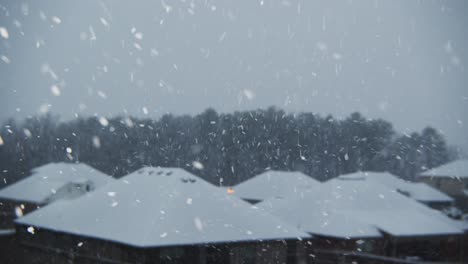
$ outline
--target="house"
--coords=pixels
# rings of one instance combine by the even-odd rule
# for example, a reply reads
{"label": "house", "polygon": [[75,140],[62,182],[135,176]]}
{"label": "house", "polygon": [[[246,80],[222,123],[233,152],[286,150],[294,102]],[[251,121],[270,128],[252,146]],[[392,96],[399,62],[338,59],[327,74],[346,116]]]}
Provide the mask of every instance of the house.
{"label": "house", "polygon": [[13,221],[14,219],[55,201],[65,199],[73,199],[102,186],[113,180],[113,178],[83,163],[49,163],[49,164],[33,169],[31,175],[0,190],[0,210],[1,216],[0,229],[8,229],[13,228]]}
{"label": "house", "polygon": [[376,243],[381,240],[383,236],[377,228],[367,223],[354,218],[344,213],[327,210],[321,210],[316,205],[310,206],[300,209],[298,204],[292,204],[298,202],[303,205],[308,198],[308,196],[299,199],[283,198],[270,198],[258,204],[258,207],[270,213],[279,217],[285,221],[295,225],[300,229],[310,234],[314,234],[311,242],[315,249],[328,249],[354,251],[359,251],[371,253],[379,253],[379,247]]}
{"label": "house", "polygon": [[85,263],[283,263],[296,257],[298,248],[296,244],[310,235],[252,206],[244,201],[201,179],[181,169],[175,168],[160,168],[146,167],[126,176],[87,195],[70,201],[60,201],[47,206],[16,220],[18,238],[30,263],[64,263],[68,262]]}
{"label": "house", "polygon": [[313,253],[318,255],[322,252],[337,252],[341,251],[365,253],[396,258],[404,258],[412,256],[417,256],[425,260],[453,260],[457,261],[461,259],[462,245],[464,230],[443,214],[424,205],[384,185],[371,181],[359,181],[345,180],[337,178],[324,183],[309,192],[280,199],[269,199],[256,206],[274,215],[308,233],[312,234]]}
{"label": "house", "polygon": [[417,176],[418,181],[426,183],[439,190],[455,198],[457,205],[461,208],[466,212],[468,212],[468,160],[459,160],[452,162],[430,170],[423,172]]}
{"label": "house", "polygon": [[371,181],[386,186],[407,196],[417,201],[439,210],[453,206],[454,199],[442,192],[424,183],[409,182],[387,172],[358,172],[349,174],[341,175],[337,178],[342,180],[363,181]]}
{"label": "house", "polygon": [[83,163],[76,164],[68,163],[49,163],[49,164],[33,169],[31,175],[0,190],[0,263],[16,263],[23,262],[18,259],[23,254],[12,254],[10,253],[19,250],[15,234],[14,223],[14,219],[22,216],[41,207],[59,200],[69,200],[83,195],[112,181],[113,178]]}
{"label": "house", "polygon": [[257,203],[269,198],[276,197],[278,198],[285,197],[294,193],[299,193],[304,192],[311,188],[320,184],[320,182],[300,172],[272,171],[266,171],[235,186],[231,189],[233,194],[253,204]]}

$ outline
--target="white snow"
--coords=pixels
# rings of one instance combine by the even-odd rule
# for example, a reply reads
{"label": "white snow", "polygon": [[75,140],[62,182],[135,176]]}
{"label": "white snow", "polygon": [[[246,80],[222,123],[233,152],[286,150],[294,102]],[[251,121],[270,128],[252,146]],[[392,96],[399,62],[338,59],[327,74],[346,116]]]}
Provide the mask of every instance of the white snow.
{"label": "white snow", "polygon": [[308,192],[283,199],[270,199],[259,204],[258,207],[267,211],[296,226],[300,229],[309,233],[339,237],[367,237],[378,236],[378,230],[388,233],[394,236],[421,236],[455,234],[463,234],[462,230],[443,214],[399,193],[393,189],[372,181],[362,181],[333,179],[319,186]]}
{"label": "white snow", "polygon": [[35,230],[34,227],[30,226],[27,228],[27,231],[32,234],[35,234]]}
{"label": "white snow", "polygon": [[[284,239],[297,239],[297,237],[309,237],[309,235],[281,221],[261,210],[255,208],[238,198],[227,194],[222,190],[181,169],[173,168],[152,168],[148,167],[139,170],[94,192],[74,200],[57,202],[31,213],[16,221],[20,224],[103,239],[141,247],[210,243],[232,241],[242,241]],[[116,197],[109,197],[107,192],[116,192]],[[110,207],[111,203],[118,203],[118,206]],[[252,229],[251,236],[245,233]],[[192,203],[187,203],[188,198],[192,199]]]}
{"label": "white snow", "polygon": [[54,16],[51,18],[54,23],[57,24],[61,24],[62,20],[58,17],[56,16]]}
{"label": "white snow", "polygon": [[412,182],[411,187],[408,191],[410,193],[410,197],[411,197],[418,201],[423,202],[453,202],[453,198],[452,198],[446,194],[424,183],[413,183]]}
{"label": "white snow", "polygon": [[9,38],[9,34],[8,30],[4,27],[0,27],[0,36],[4,38],[4,39],[8,39]]}
{"label": "white snow", "polygon": [[243,93],[247,99],[251,101],[252,100],[255,98],[255,93],[252,91],[248,89],[244,89],[243,92]]}
{"label": "white snow", "polygon": [[101,187],[114,179],[113,178],[89,166],[82,163],[77,164],[67,163],[50,163],[32,170],[32,175],[26,178],[6,187],[0,191],[0,198],[10,199],[8,200],[26,201],[41,204],[47,203],[59,199],[69,199],[74,198],[83,193],[87,190],[78,190],[74,187],[89,185],[92,189]]}
{"label": "white snow", "polygon": [[105,127],[109,125],[109,124],[108,120],[104,117],[100,117],[99,119],[99,123],[103,126]]}
{"label": "white snow", "polygon": [[288,223],[296,225],[299,229],[312,234],[332,237],[345,238],[381,237],[380,231],[375,227],[352,217],[352,215],[345,211],[341,213],[326,207],[326,201],[320,200],[315,201],[307,200],[311,203],[305,205],[306,201],[301,199],[299,204],[306,207],[300,209],[300,206],[293,205],[289,206],[289,204],[296,201],[297,197],[295,199],[287,198],[269,198],[256,206],[270,213],[279,217]]}
{"label": "white snow", "polygon": [[233,187],[234,193],[235,195],[244,199],[261,200],[273,197],[285,197],[295,193],[305,192],[313,187],[321,184],[320,182],[300,172],[272,171],[267,171],[243,182]]}
{"label": "white snow", "polygon": [[424,183],[415,183],[406,181],[394,175],[387,172],[358,172],[339,176],[338,179],[345,180],[368,181],[376,183],[381,184],[394,190],[401,192],[418,201],[423,202],[453,202],[453,198]]}
{"label": "white snow", "polygon": [[438,167],[427,171],[420,174],[420,176],[431,177],[442,177],[463,178],[468,178],[468,160],[458,160]]}
{"label": "white snow", "polygon": [[3,56],[0,56],[0,58],[3,62],[7,64],[11,63],[11,60],[7,57],[5,55],[1,55]]}
{"label": "white snow", "polygon": [[25,128],[24,127],[23,132],[27,138],[32,138],[32,133],[29,129]]}
{"label": "white snow", "polygon": [[60,96],[61,94],[60,88],[56,85],[52,85],[54,86],[50,86],[52,87],[50,88],[53,95],[56,96]]}
{"label": "white snow", "polygon": [[193,161],[192,164],[193,167],[199,170],[205,169],[204,168],[204,166],[201,162],[197,161]]}
{"label": "white snow", "polygon": [[93,135],[92,140],[93,147],[98,148],[100,148],[101,144],[100,139],[98,136],[94,136]]}
{"label": "white snow", "polygon": [[23,214],[22,208],[17,206],[16,208],[15,206],[15,213],[16,217],[20,217],[24,215]]}
{"label": "white snow", "polygon": [[100,21],[107,29],[109,27],[109,23],[108,22],[105,18],[101,17],[100,16]]}
{"label": "white snow", "polygon": [[140,32],[136,32],[134,35],[134,37],[138,40],[142,40],[143,38],[143,34]]}
{"label": "white snow", "polygon": [[466,232],[468,232],[468,220],[452,220],[454,224],[458,226],[458,227],[462,229]]}

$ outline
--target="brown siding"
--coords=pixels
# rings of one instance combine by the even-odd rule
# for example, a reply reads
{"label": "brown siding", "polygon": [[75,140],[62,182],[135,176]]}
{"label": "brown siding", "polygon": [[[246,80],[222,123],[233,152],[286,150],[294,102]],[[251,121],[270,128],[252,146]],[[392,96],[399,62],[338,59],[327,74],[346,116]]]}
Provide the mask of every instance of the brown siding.
{"label": "brown siding", "polygon": [[448,177],[436,177],[420,176],[419,181],[423,182],[430,185],[435,188],[449,195],[455,199],[455,205],[459,208],[463,210],[464,212],[468,212],[468,196],[462,191],[468,189],[468,179],[460,179]]}
{"label": "brown siding", "polygon": [[466,179],[460,179],[448,177],[438,177],[420,176],[419,179],[420,182],[423,182],[443,192],[452,196],[454,196],[463,195],[463,191],[465,187],[467,184]]}

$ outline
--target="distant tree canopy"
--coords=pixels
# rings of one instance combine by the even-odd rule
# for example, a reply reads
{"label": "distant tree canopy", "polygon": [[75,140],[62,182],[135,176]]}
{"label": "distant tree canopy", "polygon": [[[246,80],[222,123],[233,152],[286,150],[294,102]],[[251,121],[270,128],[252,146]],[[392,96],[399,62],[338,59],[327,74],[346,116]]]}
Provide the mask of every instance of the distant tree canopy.
{"label": "distant tree canopy", "polygon": [[[444,137],[433,128],[427,127],[420,133],[397,136],[391,123],[380,119],[374,120],[364,118],[360,113],[354,113],[344,120],[337,120],[331,116],[323,117],[311,113],[289,114],[273,106],[265,110],[246,111],[229,114],[219,114],[211,108],[196,116],[174,116],[168,113],[157,120],[116,117],[109,120],[95,117],[77,119],[67,122],[59,122],[57,117],[49,115],[29,118],[20,123],[10,119],[1,127],[0,134],[4,144],[0,146],[0,172],[6,184],[28,175],[30,169],[50,162],[84,162],[110,175],[120,177],[145,166],[182,167],[215,184],[232,185],[247,179],[268,169],[301,171],[320,180],[326,180],[342,174],[361,170],[388,171],[410,180],[420,171],[446,163],[451,157]],[[194,166],[194,162],[199,162],[204,166]]]}

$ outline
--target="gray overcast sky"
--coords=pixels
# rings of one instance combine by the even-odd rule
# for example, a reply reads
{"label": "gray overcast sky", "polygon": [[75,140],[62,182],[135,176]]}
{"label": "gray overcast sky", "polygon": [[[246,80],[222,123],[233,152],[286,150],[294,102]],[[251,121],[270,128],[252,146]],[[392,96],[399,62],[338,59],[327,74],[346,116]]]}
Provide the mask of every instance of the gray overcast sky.
{"label": "gray overcast sky", "polygon": [[1,1],[0,26],[6,29],[8,36],[0,37],[0,122],[10,117],[21,118],[47,110],[69,120],[75,115],[115,115],[127,112],[132,115],[158,117],[164,112],[197,114],[210,106],[221,112],[268,107],[274,104],[289,111],[307,111],[344,117],[356,110],[368,117],[388,119],[401,132],[416,131],[430,124],[443,131],[452,144],[459,144],[468,149],[468,93],[466,67],[468,56],[468,0],[441,1],[369,1],[293,0],[275,1],[261,0],[97,1],[91,0],[69,1]]}

